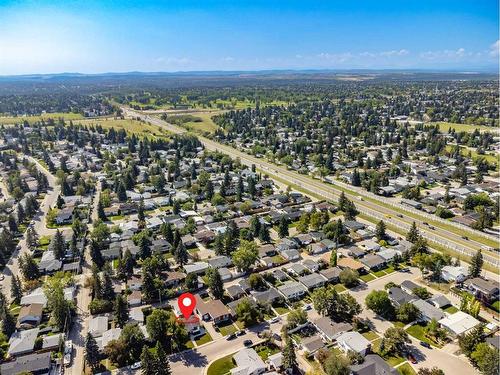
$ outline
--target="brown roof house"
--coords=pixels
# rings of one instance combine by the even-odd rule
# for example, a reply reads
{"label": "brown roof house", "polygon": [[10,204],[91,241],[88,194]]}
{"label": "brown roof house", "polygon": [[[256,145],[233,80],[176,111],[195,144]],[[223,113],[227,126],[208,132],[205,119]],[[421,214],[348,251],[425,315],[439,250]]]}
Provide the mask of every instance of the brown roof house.
{"label": "brown roof house", "polygon": [[196,295],[197,304],[196,305],[196,311],[201,317],[205,321],[213,321],[214,324],[218,324],[225,321],[231,319],[231,314],[227,307],[219,300],[211,300],[206,302],[198,295]]}
{"label": "brown roof house", "polygon": [[21,307],[20,311],[18,316],[17,327],[34,327],[41,323],[40,322],[42,318],[43,310],[43,304],[38,304],[35,303],[27,305]]}

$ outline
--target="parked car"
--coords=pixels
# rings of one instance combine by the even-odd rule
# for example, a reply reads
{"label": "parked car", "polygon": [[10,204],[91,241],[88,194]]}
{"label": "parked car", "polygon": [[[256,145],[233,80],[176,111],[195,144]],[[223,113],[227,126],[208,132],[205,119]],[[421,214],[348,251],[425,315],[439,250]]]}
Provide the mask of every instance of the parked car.
{"label": "parked car", "polygon": [[407,267],[400,269],[399,272],[406,273],[410,273],[410,269]]}
{"label": "parked car", "polygon": [[274,317],[276,318],[271,318],[273,319],[269,320],[269,323],[273,324],[278,322],[282,319],[279,317]]}
{"label": "parked car", "polygon": [[429,349],[432,349],[432,347],[429,343],[422,341],[420,341],[420,345]]}
{"label": "parked car", "polygon": [[73,350],[73,345],[72,340],[66,340],[64,344],[64,354],[71,354]]}
{"label": "parked car", "polygon": [[68,367],[69,365],[70,367],[71,361],[71,353],[67,353],[69,354],[65,354],[63,358],[63,362],[64,366]]}
{"label": "parked car", "polygon": [[237,337],[236,334],[233,333],[229,335],[226,337],[227,342],[228,341],[235,339]]}
{"label": "parked car", "polygon": [[243,330],[241,330],[237,332],[236,333],[237,336],[241,336],[246,334],[246,332],[243,328]]}
{"label": "parked car", "polygon": [[303,310],[305,311],[308,311],[312,309],[312,308],[311,304],[307,304],[303,306]]}
{"label": "parked car", "polygon": [[141,366],[141,362],[139,362],[141,361],[137,362],[131,365],[130,368],[134,370],[137,369],[139,369]]}
{"label": "parked car", "polygon": [[461,238],[465,240],[469,240],[470,239],[466,236],[462,236]]}
{"label": "parked car", "polygon": [[252,340],[244,340],[243,344],[247,347],[252,345],[253,344]]}
{"label": "parked car", "polygon": [[413,364],[416,364],[417,362],[416,358],[410,353],[407,356],[408,360]]}

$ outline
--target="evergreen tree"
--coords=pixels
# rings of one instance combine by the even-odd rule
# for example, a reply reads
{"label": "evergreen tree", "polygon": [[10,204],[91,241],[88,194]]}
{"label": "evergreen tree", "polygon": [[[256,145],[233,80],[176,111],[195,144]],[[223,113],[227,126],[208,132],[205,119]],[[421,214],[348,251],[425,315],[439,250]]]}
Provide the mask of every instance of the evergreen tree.
{"label": "evergreen tree", "polygon": [[288,221],[286,217],[284,216],[283,215],[280,219],[278,227],[278,234],[280,238],[283,238],[288,236],[289,234]]}
{"label": "evergreen tree", "polygon": [[62,234],[59,230],[56,230],[56,232],[52,238],[49,246],[50,250],[54,252],[55,257],[58,259],[63,259],[64,257],[66,248],[66,244],[64,238]]}
{"label": "evergreen tree", "polygon": [[101,221],[106,221],[107,219],[104,209],[103,204],[101,200],[99,200],[97,210],[98,219],[103,220]]}
{"label": "evergreen tree", "polygon": [[155,375],[171,375],[171,370],[169,361],[164,349],[160,343],[161,342],[157,342],[155,348],[156,354],[155,359],[157,371]]}
{"label": "evergreen tree", "polygon": [[211,200],[214,194],[214,190],[213,183],[210,181],[212,180],[208,180],[206,185],[205,188],[205,196],[207,200]]}
{"label": "evergreen tree", "polygon": [[100,268],[104,265],[105,261],[102,255],[102,253],[96,241],[92,240],[90,244],[90,255],[93,262],[94,263]]}
{"label": "evergreen tree", "polygon": [[218,270],[211,267],[207,270],[208,286],[211,292],[215,299],[222,299],[224,292],[223,283],[220,274]]}
{"label": "evergreen tree", "polygon": [[268,226],[266,225],[261,225],[259,232],[259,239],[262,243],[266,243],[270,241],[271,239]]}
{"label": "evergreen tree", "polygon": [[294,344],[290,337],[287,336],[285,346],[282,351],[283,355],[282,363],[285,370],[292,369],[294,369],[297,365],[297,361]]}
{"label": "evergreen tree", "polygon": [[244,193],[244,189],[243,180],[240,174],[239,176],[236,191],[236,199],[241,202]]}
{"label": "evergreen tree", "polygon": [[155,358],[155,357],[145,344],[142,350],[141,357],[141,374],[144,375],[157,375],[157,364]]}
{"label": "evergreen tree", "polygon": [[330,266],[332,267],[336,267],[337,265],[337,252],[336,250],[332,250],[330,257]]}
{"label": "evergreen tree", "polygon": [[58,209],[62,209],[64,206],[65,202],[63,198],[62,199],[61,195],[58,195],[56,203],[56,205]]}
{"label": "evergreen tree", "polygon": [[26,233],[26,241],[28,248],[32,251],[33,251],[37,248],[38,244],[38,235],[35,230],[31,225],[27,230]]}
{"label": "evergreen tree", "polygon": [[23,223],[26,218],[26,215],[23,207],[22,204],[18,204],[17,207],[17,222],[19,223]]}
{"label": "evergreen tree", "polygon": [[4,302],[2,306],[0,306],[0,325],[2,333],[9,337],[13,334],[16,329],[16,322],[8,307],[7,303]]}
{"label": "evergreen tree", "polygon": [[139,222],[143,222],[145,221],[144,204],[144,200],[141,198],[138,209],[138,218]]}
{"label": "evergreen tree", "polygon": [[141,259],[145,259],[151,256],[150,240],[144,233],[139,239],[138,248],[139,246],[139,255]]}
{"label": "evergreen tree", "polygon": [[406,240],[413,243],[417,241],[420,236],[420,234],[416,226],[416,224],[417,223],[413,222],[411,227],[406,237]]}
{"label": "evergreen tree", "polygon": [[128,304],[124,297],[121,295],[117,295],[115,300],[114,303],[113,311],[115,320],[117,325],[121,328],[123,328],[127,322],[129,318]]}
{"label": "evergreen tree", "polygon": [[23,295],[22,290],[22,286],[20,278],[16,275],[14,275],[11,280],[11,296],[14,303],[19,304],[20,301]]}
{"label": "evergreen tree", "polygon": [[100,360],[99,348],[94,338],[91,333],[88,333],[85,342],[85,360],[89,367],[95,372],[99,366]]}
{"label": "evergreen tree", "polygon": [[124,202],[127,200],[126,189],[126,188],[123,182],[121,180],[120,183],[118,185],[116,193],[118,198],[120,202]]}
{"label": "evergreen tree", "polygon": [[181,266],[184,266],[188,261],[188,253],[182,241],[179,241],[179,243],[176,249],[175,254],[175,259],[177,263]]}
{"label": "evergreen tree", "polygon": [[386,225],[384,221],[382,220],[381,220],[377,223],[376,230],[376,236],[379,241],[382,240],[386,237]]}
{"label": "evergreen tree", "polygon": [[27,254],[25,254],[19,258],[19,266],[24,279],[25,280],[35,280],[39,278],[40,276],[39,270],[38,266],[33,257],[31,254],[25,253]]}
{"label": "evergreen tree", "polygon": [[8,218],[8,224],[10,232],[14,233],[18,232],[18,226],[15,218],[14,215],[10,214]]}
{"label": "evergreen tree", "polygon": [[471,259],[471,263],[469,267],[469,275],[471,278],[478,277],[481,275],[483,263],[483,258],[481,249],[479,249],[474,255]]}
{"label": "evergreen tree", "polygon": [[112,274],[110,263],[106,263],[103,268],[102,285],[102,298],[106,300],[111,301],[115,298],[115,294],[113,286],[112,277],[111,272]]}
{"label": "evergreen tree", "polygon": [[216,235],[214,242],[213,248],[215,252],[216,255],[223,255],[225,254],[224,239],[224,235],[220,233]]}

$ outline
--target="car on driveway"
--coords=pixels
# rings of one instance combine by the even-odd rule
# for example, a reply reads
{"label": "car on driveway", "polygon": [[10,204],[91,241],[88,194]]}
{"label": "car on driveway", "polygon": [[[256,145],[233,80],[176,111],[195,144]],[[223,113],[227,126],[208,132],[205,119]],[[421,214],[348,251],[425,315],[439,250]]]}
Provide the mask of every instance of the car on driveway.
{"label": "car on driveway", "polygon": [[229,335],[226,337],[227,342],[228,341],[235,339],[237,337],[236,334],[233,333]]}
{"label": "car on driveway", "polygon": [[243,330],[241,330],[237,332],[236,333],[237,336],[241,336],[246,334],[246,332],[243,328]]}
{"label": "car on driveway", "polygon": [[252,340],[247,340],[249,339],[245,340],[244,339],[243,345],[247,347],[252,345],[253,344]]}
{"label": "car on driveway", "polygon": [[409,361],[413,364],[416,364],[417,362],[416,358],[410,353],[407,355],[408,361]]}
{"label": "car on driveway", "polygon": [[130,367],[132,370],[139,369],[141,366],[141,362],[139,362],[141,361],[137,362],[131,365]]}
{"label": "car on driveway", "polygon": [[420,345],[429,349],[432,349],[432,347],[429,343],[422,341],[420,341]]}
{"label": "car on driveway", "polygon": [[270,320],[269,323],[271,323],[271,324],[279,322],[281,319],[279,316],[277,317],[275,317]]}

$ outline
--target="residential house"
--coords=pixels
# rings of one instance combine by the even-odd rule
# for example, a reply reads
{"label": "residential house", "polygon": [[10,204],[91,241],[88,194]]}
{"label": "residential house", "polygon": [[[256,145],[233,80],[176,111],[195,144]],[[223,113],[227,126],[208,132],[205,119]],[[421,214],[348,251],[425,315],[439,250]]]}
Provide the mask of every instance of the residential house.
{"label": "residential house", "polygon": [[361,263],[360,262],[348,257],[342,257],[337,261],[337,265],[340,269],[344,269],[348,268],[352,270],[356,271],[360,273],[364,273],[366,271],[365,266]]}
{"label": "residential house", "polygon": [[134,290],[128,295],[127,296],[127,301],[130,307],[131,306],[138,306],[142,304],[142,294],[140,290]]}
{"label": "residential house", "polygon": [[18,317],[17,322],[17,327],[28,326],[34,327],[40,324],[42,318],[43,310],[43,304],[30,304],[21,307]]}
{"label": "residential house", "polygon": [[464,282],[464,287],[473,293],[475,297],[485,303],[489,304],[495,302],[499,297],[499,288],[498,283],[488,280],[481,278],[477,277],[475,278],[469,279]]}
{"label": "residential house", "polygon": [[420,288],[420,286],[410,280],[404,280],[401,284],[400,286],[402,290],[409,294],[413,294],[413,292],[416,288]]}
{"label": "residential house", "polygon": [[309,272],[316,272],[318,271],[320,266],[319,265],[315,260],[309,258],[302,261],[302,265],[307,268]]}
{"label": "residential house", "polygon": [[43,252],[42,257],[39,264],[38,265],[40,272],[45,273],[52,273],[57,271],[61,269],[62,265],[62,261],[56,258],[55,253],[51,250],[47,250]]}
{"label": "residential house", "polygon": [[208,263],[210,267],[217,269],[224,267],[228,267],[232,265],[232,262],[230,258],[226,256],[222,255],[220,256],[216,256],[207,260],[207,264]]}
{"label": "residential house", "polygon": [[232,285],[225,288],[226,293],[232,300],[236,300],[242,297],[246,294],[242,287],[240,285],[236,284],[234,285]]}
{"label": "residential house", "polygon": [[185,280],[186,276],[186,274],[182,272],[174,271],[169,271],[167,272],[166,273],[167,277],[164,281],[166,286],[169,287],[174,287],[179,285]]}
{"label": "residential house", "polygon": [[362,263],[368,268],[373,271],[376,271],[381,269],[385,267],[386,263],[384,259],[378,255],[374,254],[368,254],[359,261]]}
{"label": "residential house", "polygon": [[91,319],[89,323],[89,327],[88,330],[94,337],[98,337],[102,336],[104,332],[108,330],[108,317],[106,316],[96,316]]}
{"label": "residential house", "polygon": [[437,308],[443,308],[451,305],[451,302],[443,295],[436,295],[428,300],[428,302]]}
{"label": "residential house", "polygon": [[308,353],[312,354],[323,348],[325,345],[322,339],[319,335],[314,335],[309,337],[303,338],[301,339],[300,344],[303,350]]}
{"label": "residential house", "polygon": [[353,329],[352,325],[348,323],[338,323],[334,322],[331,318],[327,317],[322,317],[315,319],[312,323],[316,328],[321,336],[325,341],[332,341],[337,339],[340,335]]}
{"label": "residential house", "polygon": [[29,353],[33,352],[35,346],[35,342],[40,330],[39,328],[35,328],[26,330],[17,331],[12,334],[9,340],[9,347],[7,352],[9,356],[18,356]]}
{"label": "residential house", "polygon": [[480,324],[480,323],[477,319],[466,313],[461,311],[459,311],[440,320],[439,319],[439,324],[444,328],[448,330],[454,337],[467,333],[474,328]]}
{"label": "residential house", "polygon": [[37,353],[16,357],[13,361],[5,362],[0,365],[0,373],[3,375],[15,375],[23,373],[40,374],[48,374],[51,367],[51,352],[46,352],[42,353]]}
{"label": "residential house", "polygon": [[332,267],[325,269],[318,272],[324,277],[325,277],[328,283],[337,283],[339,280],[340,272],[341,272],[340,268],[336,267]]}
{"label": "residential house", "polygon": [[276,288],[272,287],[270,287],[270,288],[264,291],[262,291],[252,292],[251,297],[258,303],[265,304],[269,304],[271,305],[276,302],[282,299],[283,298]]}
{"label": "residential house", "polygon": [[267,368],[266,364],[253,348],[245,348],[237,352],[233,357],[237,367],[230,370],[231,375],[258,375],[266,372]]}
{"label": "residential house", "polygon": [[409,294],[402,290],[401,288],[397,287],[393,287],[388,290],[388,294],[389,298],[393,304],[397,307],[399,307],[405,303],[409,303],[417,298],[417,297]]}
{"label": "residential house", "polygon": [[469,273],[467,268],[466,267],[458,266],[444,266],[442,269],[441,275],[442,279],[448,282],[454,282],[461,283],[466,280],[467,277]]}
{"label": "residential house", "polygon": [[369,354],[365,356],[363,363],[355,365],[350,365],[351,375],[399,375],[398,370],[392,367],[383,359],[379,355],[375,354]]}
{"label": "residential house", "polygon": [[421,299],[416,299],[411,302],[414,306],[418,308],[420,312],[419,321],[429,322],[434,319],[438,321],[444,318],[446,314],[442,310],[427,302]]}
{"label": "residential house", "polygon": [[198,295],[196,295],[197,304],[196,305],[196,309],[197,313],[201,316],[203,320],[208,321],[212,320],[214,324],[218,324],[225,321],[229,320],[231,317],[230,311],[227,308],[220,300],[211,300],[206,302]]}
{"label": "residential house", "polygon": [[321,287],[327,282],[326,278],[322,275],[318,273],[311,273],[311,274],[303,276],[298,278],[298,281],[304,285],[307,289],[312,290],[316,288]]}
{"label": "residential house", "polygon": [[343,333],[337,338],[337,342],[342,351],[346,352],[353,351],[363,356],[369,353],[371,347],[371,343],[362,335],[360,333],[355,331],[350,331],[352,332],[347,332]]}
{"label": "residential house", "polygon": [[298,282],[292,281],[286,281],[285,283],[277,288],[280,293],[288,300],[295,300],[299,299],[307,293],[307,288],[302,284]]}
{"label": "residential house", "polygon": [[198,274],[204,274],[209,267],[209,265],[207,262],[203,262],[199,261],[201,262],[196,262],[184,265],[184,269],[187,275],[188,274],[193,273]]}

